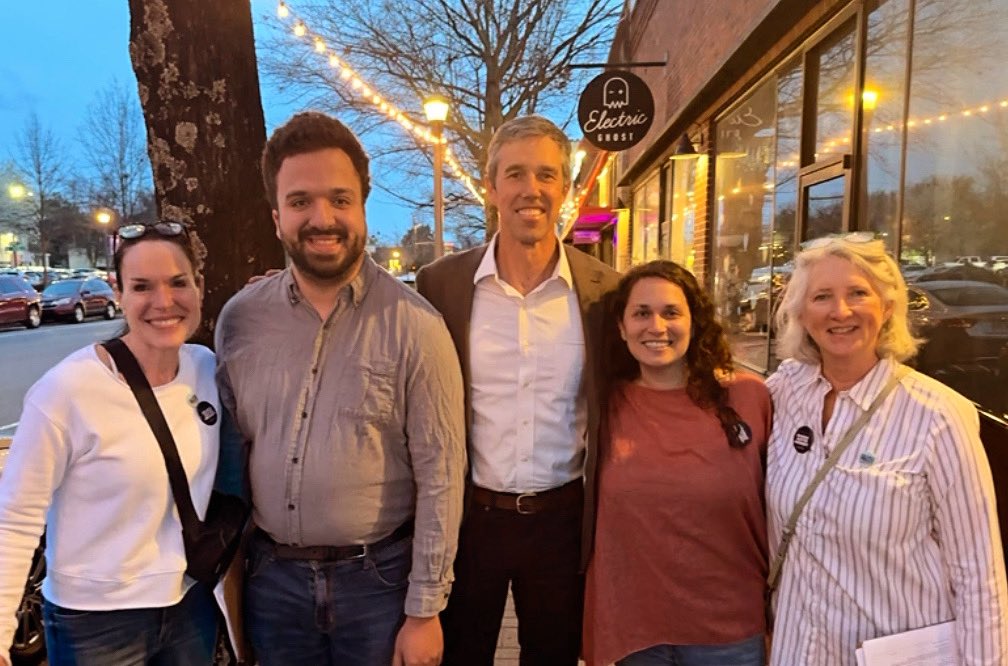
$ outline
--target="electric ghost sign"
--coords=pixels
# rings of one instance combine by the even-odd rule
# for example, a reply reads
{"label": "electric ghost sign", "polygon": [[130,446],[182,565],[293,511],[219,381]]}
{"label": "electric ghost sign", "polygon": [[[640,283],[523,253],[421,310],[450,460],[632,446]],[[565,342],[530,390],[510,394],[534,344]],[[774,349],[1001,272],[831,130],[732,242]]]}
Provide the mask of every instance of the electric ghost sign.
{"label": "electric ghost sign", "polygon": [[632,147],[644,138],[652,123],[654,115],[654,103],[650,90],[642,79],[628,71],[608,71],[592,79],[581,94],[578,107],[578,119],[585,138],[596,147],[608,151],[620,151]]}

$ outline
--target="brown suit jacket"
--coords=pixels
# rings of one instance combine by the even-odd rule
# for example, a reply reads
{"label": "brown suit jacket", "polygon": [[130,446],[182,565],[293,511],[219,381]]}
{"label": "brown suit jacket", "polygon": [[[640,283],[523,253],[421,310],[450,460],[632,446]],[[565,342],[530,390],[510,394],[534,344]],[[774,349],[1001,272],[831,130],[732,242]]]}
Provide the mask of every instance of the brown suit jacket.
{"label": "brown suit jacket", "polygon": [[[601,361],[604,324],[604,296],[616,286],[620,275],[608,266],[575,248],[560,244],[567,255],[581,311],[586,354],[583,384],[587,399],[587,436],[584,478],[584,514],[581,549],[582,569],[586,566],[591,550],[594,527],[596,472],[600,423],[601,392],[604,386]],[[443,316],[458,353],[464,380],[468,447],[472,445],[468,428],[471,423],[471,370],[469,364],[469,332],[475,286],[472,279],[489,246],[483,246],[447,256],[421,269],[416,278],[416,288]]]}

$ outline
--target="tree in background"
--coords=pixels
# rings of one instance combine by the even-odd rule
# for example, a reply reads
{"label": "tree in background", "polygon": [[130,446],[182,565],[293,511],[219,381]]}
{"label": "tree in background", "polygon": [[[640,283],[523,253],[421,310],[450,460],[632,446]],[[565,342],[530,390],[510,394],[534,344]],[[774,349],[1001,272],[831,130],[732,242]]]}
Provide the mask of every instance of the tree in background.
{"label": "tree in background", "polygon": [[159,217],[193,224],[207,247],[203,320],[195,339],[209,345],[219,311],[228,298],[245,284],[249,276],[283,264],[283,251],[275,237],[269,207],[263,194],[258,165],[266,135],[259,87],[249,0],[129,0],[131,19],[130,51],[144,114]]}
{"label": "tree in background", "polygon": [[117,81],[113,81],[105,88],[97,92],[87,111],[86,117],[78,132],[78,138],[87,164],[93,175],[91,186],[91,203],[109,208],[116,213],[120,224],[130,222],[139,211],[142,195],[153,187],[149,158],[147,154],[143,116],[135,93]]}
{"label": "tree in background", "polygon": [[49,263],[46,258],[49,248],[49,216],[54,198],[59,194],[65,178],[64,166],[66,162],[66,156],[62,146],[49,128],[43,126],[36,115],[32,114],[27,121],[21,134],[17,139],[14,161],[26,191],[23,201],[28,213],[28,224],[43,267],[43,279],[47,282]]}
{"label": "tree in background", "polygon": [[[329,0],[299,6],[296,0],[290,5],[336,54],[344,58],[387,99],[401,108],[417,112],[410,119],[422,124],[421,99],[437,92],[447,98],[452,108],[445,126],[445,136],[470,178],[482,184],[488,144],[495,129],[511,118],[533,112],[572,118],[572,99],[589,73],[569,70],[571,62],[604,61],[624,0]],[[418,197],[403,193],[418,192],[417,183],[431,182],[430,147],[406,136],[345,83],[310,46],[298,48],[289,44],[293,37],[285,37],[263,48],[264,69],[290,94],[300,94],[311,106],[359,116],[351,120],[360,131],[377,130],[369,148],[382,166],[378,185],[419,210],[432,206],[424,184]],[[474,215],[475,198],[460,184],[446,177],[446,214],[452,216],[456,232],[471,236],[475,229],[490,234],[496,227],[495,215]],[[399,182],[388,180],[396,172]]]}
{"label": "tree in background", "polygon": [[414,224],[411,229],[405,233],[400,242],[403,254],[401,264],[406,271],[415,271],[427,264],[434,261],[434,247],[435,241],[433,232],[430,226],[426,224]]}

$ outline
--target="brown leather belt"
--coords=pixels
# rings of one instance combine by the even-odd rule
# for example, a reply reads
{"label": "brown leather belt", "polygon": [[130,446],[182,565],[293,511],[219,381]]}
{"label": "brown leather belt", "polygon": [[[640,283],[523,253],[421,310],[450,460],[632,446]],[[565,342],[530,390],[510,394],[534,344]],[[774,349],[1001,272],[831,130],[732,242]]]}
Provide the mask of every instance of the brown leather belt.
{"label": "brown leather belt", "polygon": [[389,535],[371,544],[362,544],[342,546],[295,546],[277,543],[268,533],[257,527],[255,531],[256,536],[278,559],[305,560],[336,561],[362,559],[370,552],[376,551],[412,535],[414,523],[412,519],[401,525]]}
{"label": "brown leather belt", "polygon": [[583,502],[583,484],[579,478],[562,486],[544,491],[521,493],[507,493],[494,491],[476,486],[470,486],[469,494],[472,501],[483,506],[514,511],[523,515],[578,506]]}

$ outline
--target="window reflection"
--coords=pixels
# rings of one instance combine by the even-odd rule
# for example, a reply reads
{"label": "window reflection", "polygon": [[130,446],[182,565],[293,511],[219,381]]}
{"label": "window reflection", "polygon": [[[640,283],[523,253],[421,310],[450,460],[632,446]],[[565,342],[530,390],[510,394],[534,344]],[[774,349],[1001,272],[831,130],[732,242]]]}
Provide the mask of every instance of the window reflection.
{"label": "window reflection", "polygon": [[634,224],[633,255],[632,260],[635,265],[659,258],[659,204],[660,200],[659,187],[659,175],[657,171],[634,193]]}
{"label": "window reflection", "polygon": [[697,209],[697,204],[695,192],[698,162],[706,157],[693,160],[672,160],[673,175],[669,243],[669,258],[692,272],[695,264],[694,240]]}
{"label": "window reflection", "polygon": [[715,182],[716,209],[715,213],[716,237],[713,261],[715,296],[722,322],[729,334],[737,362],[763,371],[767,365],[768,346],[765,334],[768,304],[760,298],[768,292],[770,277],[769,265],[773,244],[772,234],[776,121],[776,80],[771,77],[716,123],[717,155]]}
{"label": "window reflection", "polygon": [[861,199],[858,207],[865,219],[858,228],[873,231],[885,241],[890,251],[895,251],[898,228],[898,197],[902,152],[902,134],[895,129],[901,126],[904,110],[909,18],[909,0],[886,0],[874,3],[868,14],[866,69],[865,86],[861,96],[863,117],[862,146],[863,153]]}
{"label": "window reflection", "polygon": [[997,260],[1008,253],[1008,229],[1004,223],[1008,204],[1008,70],[1003,65],[1008,53],[1008,0],[917,0],[912,32],[914,45],[908,112],[905,122],[906,154],[900,258],[915,307],[911,321],[917,334],[926,339],[918,358],[918,367],[988,408],[1004,414],[1008,392],[1008,299],[1006,263]]}
{"label": "window reflection", "polygon": [[851,139],[853,131],[853,103],[855,95],[855,39],[854,32],[855,22],[851,20],[827,38],[813,50],[813,64],[818,73],[816,105],[816,162],[826,158],[851,152]]}
{"label": "window reflection", "polygon": [[807,191],[805,218],[806,222],[804,234],[806,240],[814,239],[831,234],[841,233],[843,226],[843,213],[845,182],[845,177],[841,176],[808,186]]}

